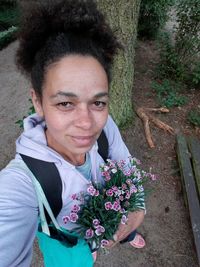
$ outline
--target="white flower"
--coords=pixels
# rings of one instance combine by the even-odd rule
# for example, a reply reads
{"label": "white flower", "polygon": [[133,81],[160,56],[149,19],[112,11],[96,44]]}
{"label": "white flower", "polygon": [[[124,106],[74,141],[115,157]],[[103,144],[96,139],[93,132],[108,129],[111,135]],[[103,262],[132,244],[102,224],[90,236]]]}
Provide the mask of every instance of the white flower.
{"label": "white flower", "polygon": [[114,168],[112,169],[111,170],[112,173],[116,173],[117,171],[118,170]]}

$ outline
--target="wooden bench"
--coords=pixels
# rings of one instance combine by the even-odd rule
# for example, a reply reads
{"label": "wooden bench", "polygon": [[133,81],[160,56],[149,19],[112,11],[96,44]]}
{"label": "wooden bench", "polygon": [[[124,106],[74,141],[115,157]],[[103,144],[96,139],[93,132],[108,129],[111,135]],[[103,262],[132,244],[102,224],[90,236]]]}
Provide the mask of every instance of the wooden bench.
{"label": "wooden bench", "polygon": [[190,217],[194,238],[199,264],[200,266],[200,140],[194,137],[186,137],[182,135],[177,135],[176,140],[176,148],[180,169],[184,195],[185,202],[189,210]]}

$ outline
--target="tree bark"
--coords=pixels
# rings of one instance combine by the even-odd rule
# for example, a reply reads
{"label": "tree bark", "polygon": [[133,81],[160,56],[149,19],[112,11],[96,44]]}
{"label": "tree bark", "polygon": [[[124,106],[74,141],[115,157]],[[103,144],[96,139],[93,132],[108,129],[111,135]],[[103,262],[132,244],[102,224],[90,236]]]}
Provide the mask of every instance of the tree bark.
{"label": "tree bark", "polygon": [[113,70],[112,80],[110,88],[110,94],[111,98],[110,107],[110,112],[118,125],[121,127],[124,127],[133,120],[134,115],[133,111],[132,98],[132,92],[134,73],[134,49],[137,33],[137,26],[139,11],[140,4],[140,0],[96,0],[100,9],[105,15],[109,24],[116,34],[118,38],[124,47],[124,50],[119,53],[115,60]]}

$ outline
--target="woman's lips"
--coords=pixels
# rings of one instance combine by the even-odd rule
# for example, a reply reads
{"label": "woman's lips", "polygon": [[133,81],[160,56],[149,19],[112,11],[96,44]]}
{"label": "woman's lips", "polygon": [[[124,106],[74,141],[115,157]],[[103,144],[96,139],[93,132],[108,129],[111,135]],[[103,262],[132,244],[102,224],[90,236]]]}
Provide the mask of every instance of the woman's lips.
{"label": "woman's lips", "polygon": [[94,137],[92,136],[73,136],[71,137],[74,142],[79,146],[89,146],[93,143]]}

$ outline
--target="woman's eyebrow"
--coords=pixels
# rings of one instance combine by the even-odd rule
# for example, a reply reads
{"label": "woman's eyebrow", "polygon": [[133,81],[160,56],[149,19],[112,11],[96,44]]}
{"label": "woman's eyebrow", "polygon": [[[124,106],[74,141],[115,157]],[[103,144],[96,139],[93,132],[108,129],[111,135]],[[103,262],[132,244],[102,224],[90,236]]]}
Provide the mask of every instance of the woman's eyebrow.
{"label": "woman's eyebrow", "polygon": [[71,97],[79,97],[77,95],[71,92],[67,92],[59,91],[55,94],[50,96],[50,98],[56,98],[60,96]]}
{"label": "woman's eyebrow", "polygon": [[[60,96],[69,97],[77,98],[79,97],[75,94],[71,92],[66,92],[60,91],[55,94],[49,97],[53,99],[54,98],[56,98]],[[94,98],[109,97],[109,96],[108,92],[102,92],[98,93],[92,97]]]}
{"label": "woman's eyebrow", "polygon": [[107,92],[101,92],[99,93],[95,95],[94,94],[94,98],[108,97],[109,97],[109,93]]}

